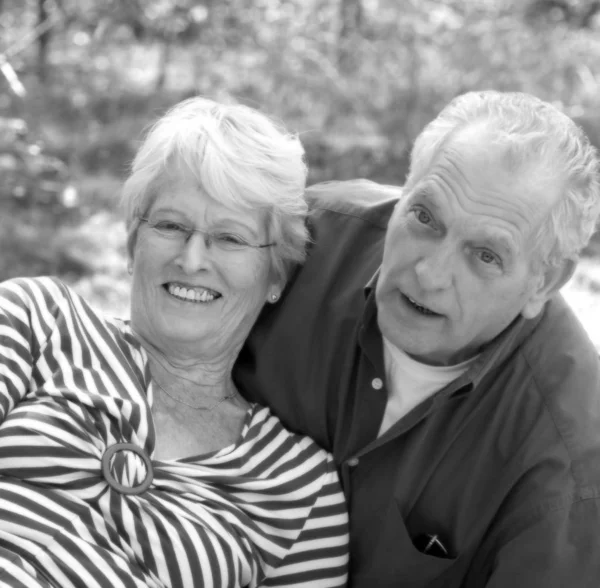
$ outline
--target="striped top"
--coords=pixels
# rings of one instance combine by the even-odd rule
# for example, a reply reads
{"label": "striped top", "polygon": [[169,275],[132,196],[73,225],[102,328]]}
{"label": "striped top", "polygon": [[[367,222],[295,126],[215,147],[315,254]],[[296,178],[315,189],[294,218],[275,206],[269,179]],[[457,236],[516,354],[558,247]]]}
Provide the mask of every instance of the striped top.
{"label": "striped top", "polygon": [[[347,515],[332,458],[308,438],[289,433],[267,409],[254,405],[248,410],[239,441],[214,453],[167,461],[153,459],[156,436],[152,415],[153,389],[146,355],[125,321],[103,318],[66,286],[51,277],[5,281],[0,287],[0,586],[21,587],[100,588],[294,586],[326,587],[345,586],[348,557]],[[130,443],[138,452],[123,450],[103,462],[110,471],[102,470],[104,453],[117,443]],[[150,479],[150,469],[153,475],[149,487],[139,494],[128,493]]]}

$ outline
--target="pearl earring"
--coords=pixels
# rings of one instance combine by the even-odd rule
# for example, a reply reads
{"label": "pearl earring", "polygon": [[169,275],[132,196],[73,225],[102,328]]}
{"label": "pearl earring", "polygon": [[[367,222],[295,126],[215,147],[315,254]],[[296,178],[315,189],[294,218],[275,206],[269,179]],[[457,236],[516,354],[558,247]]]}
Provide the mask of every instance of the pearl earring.
{"label": "pearl earring", "polygon": [[278,300],[279,296],[277,294],[273,293],[270,298],[271,298],[271,302],[276,302]]}

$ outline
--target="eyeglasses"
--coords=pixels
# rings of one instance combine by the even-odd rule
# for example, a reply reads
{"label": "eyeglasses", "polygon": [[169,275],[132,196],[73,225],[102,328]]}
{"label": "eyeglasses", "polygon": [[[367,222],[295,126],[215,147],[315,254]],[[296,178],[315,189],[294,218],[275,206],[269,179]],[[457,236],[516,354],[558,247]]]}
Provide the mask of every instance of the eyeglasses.
{"label": "eyeglasses", "polygon": [[214,233],[190,227],[178,222],[170,220],[160,220],[155,222],[145,217],[138,217],[141,222],[147,223],[148,227],[161,237],[169,240],[187,243],[194,233],[199,233],[203,235],[207,249],[213,244],[219,249],[223,251],[242,251],[251,248],[257,249],[269,247],[276,245],[275,242],[263,244],[251,243],[243,237],[234,233],[228,232],[220,232]]}

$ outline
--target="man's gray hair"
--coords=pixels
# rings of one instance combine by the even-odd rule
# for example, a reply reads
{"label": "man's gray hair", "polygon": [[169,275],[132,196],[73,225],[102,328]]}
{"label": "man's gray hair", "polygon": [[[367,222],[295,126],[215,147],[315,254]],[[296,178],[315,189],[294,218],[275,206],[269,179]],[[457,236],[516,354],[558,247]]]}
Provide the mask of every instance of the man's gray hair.
{"label": "man's gray hair", "polygon": [[221,104],[205,98],[196,97],[181,102],[169,111],[152,126],[142,143],[132,164],[131,174],[124,184],[122,198],[125,211],[128,234],[128,251],[132,256],[139,225],[139,217],[145,215],[162,187],[179,175],[191,177],[209,197],[229,208],[245,210],[265,210],[267,222],[267,240],[277,242],[277,247],[270,248],[272,273],[285,281],[293,264],[304,261],[307,232],[305,224],[307,205],[304,197],[307,169],[304,159],[304,150],[297,136],[289,133],[279,124],[258,111],[239,104]]}
{"label": "man's gray hair", "polygon": [[538,190],[562,188],[562,195],[553,207],[546,222],[542,224],[535,238],[537,244],[538,262],[554,266],[566,259],[576,260],[580,252],[587,244],[595,229],[600,210],[600,165],[597,152],[583,131],[566,115],[550,104],[528,94],[507,92],[484,91],[470,92],[455,98],[441,112],[418,136],[412,150],[410,168],[405,189],[410,190],[426,173],[449,140],[468,127],[482,126],[492,138],[489,148],[501,146],[504,161],[511,172],[522,172],[524,185]]}

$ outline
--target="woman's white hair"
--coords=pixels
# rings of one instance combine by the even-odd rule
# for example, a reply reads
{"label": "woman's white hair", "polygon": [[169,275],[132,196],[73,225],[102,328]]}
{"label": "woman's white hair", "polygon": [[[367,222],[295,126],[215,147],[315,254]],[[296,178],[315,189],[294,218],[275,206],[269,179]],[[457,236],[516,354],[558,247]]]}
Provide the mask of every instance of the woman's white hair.
{"label": "woman's white hair", "polygon": [[305,223],[307,204],[304,197],[307,169],[304,159],[304,150],[297,136],[289,133],[279,124],[256,110],[237,104],[221,104],[205,98],[196,97],[181,102],[171,109],[150,128],[133,161],[130,174],[124,185],[122,197],[126,218],[129,256],[133,256],[140,217],[146,214],[162,185],[179,174],[189,175],[210,198],[232,209],[265,211],[267,220],[267,239],[276,243],[270,250],[272,271],[277,278],[285,282],[293,265],[304,260],[308,235]]}
{"label": "woman's white hair", "polygon": [[600,166],[596,149],[591,145],[586,135],[570,118],[553,106],[533,96],[521,93],[506,93],[491,91],[465,93],[451,101],[417,138],[412,149],[410,170],[406,182],[406,189],[410,190],[425,175],[437,156],[457,133],[474,126],[481,126],[485,131],[486,143],[476,146],[483,149],[501,147],[502,157],[508,171],[514,174],[520,172],[524,186],[537,191],[562,189],[562,194],[535,236],[537,264],[557,265],[566,259],[576,259],[593,234],[600,211]]}

